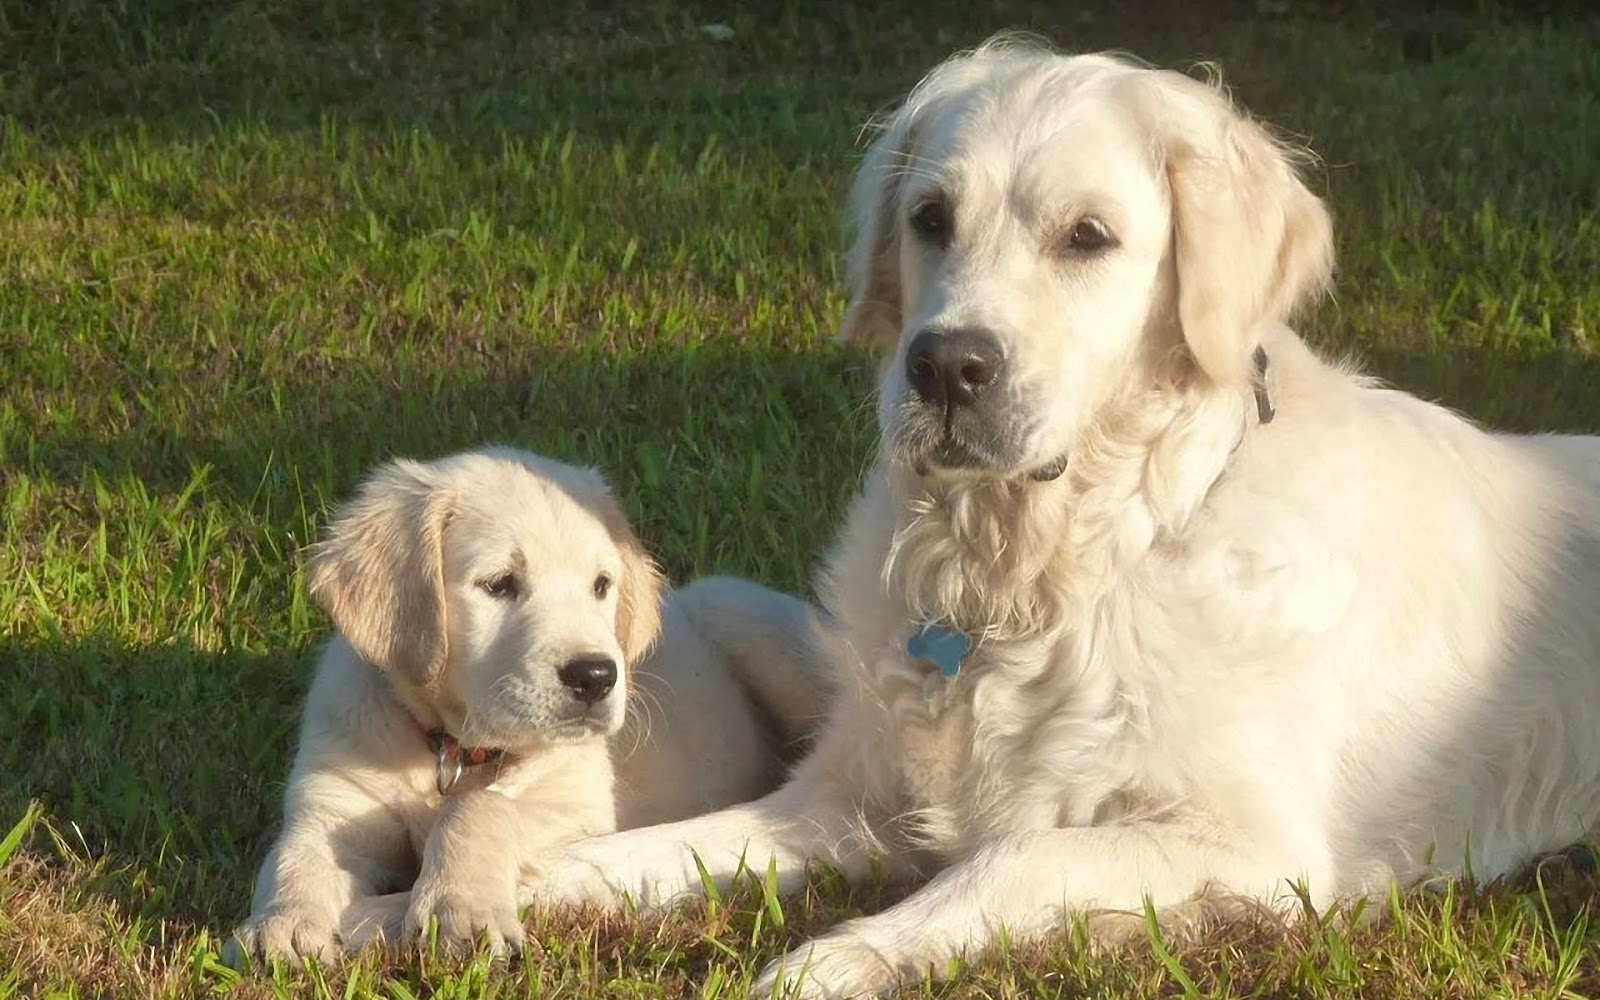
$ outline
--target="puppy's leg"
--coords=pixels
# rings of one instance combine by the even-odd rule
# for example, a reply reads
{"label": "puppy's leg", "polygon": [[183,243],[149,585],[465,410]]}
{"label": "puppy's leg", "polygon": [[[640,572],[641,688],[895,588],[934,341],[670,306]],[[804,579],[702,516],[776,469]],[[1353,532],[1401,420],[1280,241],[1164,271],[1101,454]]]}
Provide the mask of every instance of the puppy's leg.
{"label": "puppy's leg", "polygon": [[482,935],[493,953],[519,947],[525,934],[518,912],[517,888],[523,874],[534,864],[549,860],[561,845],[616,828],[616,814],[610,790],[613,778],[607,746],[597,740],[583,745],[545,751],[494,786],[448,798],[425,846],[421,869],[405,910],[401,939],[410,942],[427,933],[431,921],[437,922],[439,940],[453,947],[471,946]]}
{"label": "puppy's leg", "polygon": [[1277,854],[1242,849],[1200,826],[1150,825],[1050,830],[1012,837],[995,843],[947,869],[901,903],[878,914],[850,921],[769,965],[753,989],[753,995],[770,995],[781,981],[786,996],[843,997],[877,993],[928,974],[942,976],[951,958],[993,945],[1002,928],[1016,940],[1035,938],[1062,926],[1066,910],[1142,911],[1146,898],[1158,909],[1183,904],[1213,884],[1257,899],[1274,900],[1286,894],[1298,873]]}
{"label": "puppy's leg", "polygon": [[522,830],[526,820],[517,803],[494,790],[484,789],[446,799],[443,810],[426,843],[419,876],[413,888],[401,931],[404,941],[427,935],[430,921],[437,920],[438,941],[454,946],[471,946],[482,933],[492,954],[499,954],[520,946],[524,934],[517,910],[516,885],[524,851],[517,834],[531,835],[537,830]]}
{"label": "puppy's leg", "polygon": [[236,930],[224,951],[224,960],[237,968],[247,958],[282,958],[296,963],[311,957],[327,963],[339,955],[338,927],[345,911],[358,896],[370,894],[396,868],[409,848],[405,830],[386,807],[355,786],[333,775],[313,774],[294,784],[286,808],[285,827],[259,869],[251,916]]}

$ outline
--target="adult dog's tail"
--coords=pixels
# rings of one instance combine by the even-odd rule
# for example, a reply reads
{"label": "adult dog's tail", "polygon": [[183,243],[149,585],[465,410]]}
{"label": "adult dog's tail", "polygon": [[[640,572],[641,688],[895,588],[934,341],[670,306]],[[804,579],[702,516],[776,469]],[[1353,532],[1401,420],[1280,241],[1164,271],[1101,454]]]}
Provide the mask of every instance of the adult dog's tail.
{"label": "adult dog's tail", "polygon": [[674,592],[673,599],[703,638],[723,655],[741,688],[771,721],[788,757],[798,756],[824,716],[834,681],[834,667],[827,659],[823,630],[828,626],[824,612],[810,603],[740,578],[716,576],[699,579]]}

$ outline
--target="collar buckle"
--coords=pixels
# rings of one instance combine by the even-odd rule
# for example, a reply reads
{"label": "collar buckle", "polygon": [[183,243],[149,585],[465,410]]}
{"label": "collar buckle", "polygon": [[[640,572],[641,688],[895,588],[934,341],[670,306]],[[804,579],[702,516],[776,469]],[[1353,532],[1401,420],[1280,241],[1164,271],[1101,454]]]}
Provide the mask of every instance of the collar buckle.
{"label": "collar buckle", "polygon": [[[476,748],[462,748],[458,740],[441,728],[427,732],[428,746],[434,752],[436,788],[441,798],[473,788],[492,784],[498,774],[505,752],[500,749]],[[483,768],[481,780],[474,780],[463,785],[462,780],[468,771]]]}
{"label": "collar buckle", "polygon": [[1271,377],[1269,356],[1263,346],[1257,345],[1253,355],[1254,368],[1253,391],[1259,426],[1271,423],[1275,415],[1275,408],[1271,396]]}

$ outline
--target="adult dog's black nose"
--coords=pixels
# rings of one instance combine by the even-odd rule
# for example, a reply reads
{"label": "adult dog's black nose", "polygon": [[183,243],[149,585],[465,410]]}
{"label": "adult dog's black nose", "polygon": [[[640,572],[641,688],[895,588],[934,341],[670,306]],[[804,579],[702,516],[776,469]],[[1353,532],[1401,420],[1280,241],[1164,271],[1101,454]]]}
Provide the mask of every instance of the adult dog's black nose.
{"label": "adult dog's black nose", "polygon": [[997,381],[1003,369],[1004,357],[1001,345],[993,334],[981,328],[964,327],[950,330],[924,329],[916,335],[909,346],[906,359],[906,372],[909,383],[918,396],[928,403],[943,408],[965,407],[972,404],[980,392]]}
{"label": "adult dog's black nose", "polygon": [[577,698],[587,704],[592,704],[604,698],[614,688],[618,673],[616,664],[612,659],[604,657],[576,658],[558,669],[558,678]]}

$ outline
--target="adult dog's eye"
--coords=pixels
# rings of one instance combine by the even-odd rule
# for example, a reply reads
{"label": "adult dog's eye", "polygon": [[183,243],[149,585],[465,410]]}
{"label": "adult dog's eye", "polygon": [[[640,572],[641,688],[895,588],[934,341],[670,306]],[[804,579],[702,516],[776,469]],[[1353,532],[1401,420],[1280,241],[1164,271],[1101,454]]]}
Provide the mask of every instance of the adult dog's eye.
{"label": "adult dog's eye", "polygon": [[503,600],[515,600],[519,593],[519,586],[517,578],[513,573],[507,572],[479,580],[476,586],[492,598]]}
{"label": "adult dog's eye", "polygon": [[953,233],[953,222],[948,201],[941,195],[927,197],[915,207],[910,216],[910,224],[915,233],[921,238],[940,247],[949,246]]}
{"label": "adult dog's eye", "polygon": [[1105,223],[1092,216],[1085,216],[1075,223],[1067,233],[1063,242],[1063,249],[1076,254],[1091,254],[1104,251],[1117,245],[1117,240]]}
{"label": "adult dog's eye", "polygon": [[592,586],[592,592],[597,599],[604,599],[608,596],[613,584],[613,579],[609,574],[601,573],[595,579]]}

